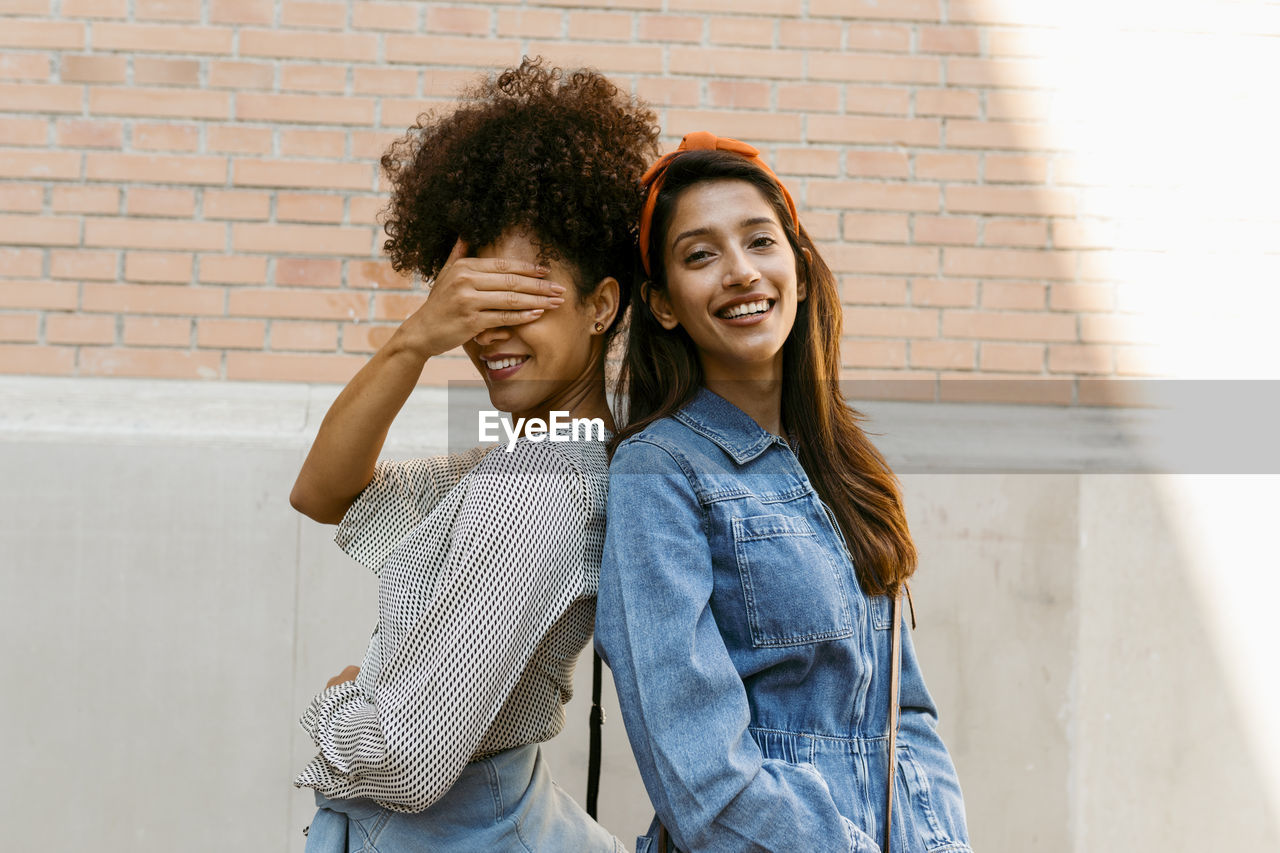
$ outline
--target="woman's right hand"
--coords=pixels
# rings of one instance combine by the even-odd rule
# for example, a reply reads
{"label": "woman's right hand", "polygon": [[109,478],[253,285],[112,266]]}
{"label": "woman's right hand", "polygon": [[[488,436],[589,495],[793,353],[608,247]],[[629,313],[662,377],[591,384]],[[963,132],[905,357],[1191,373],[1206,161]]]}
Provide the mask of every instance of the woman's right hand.
{"label": "woman's right hand", "polygon": [[467,245],[459,238],[432,286],[425,303],[400,326],[405,344],[425,359],[451,350],[490,328],[525,324],[537,319],[546,310],[563,304],[565,287],[545,279],[549,270],[543,266],[501,258],[482,259],[466,257]]}

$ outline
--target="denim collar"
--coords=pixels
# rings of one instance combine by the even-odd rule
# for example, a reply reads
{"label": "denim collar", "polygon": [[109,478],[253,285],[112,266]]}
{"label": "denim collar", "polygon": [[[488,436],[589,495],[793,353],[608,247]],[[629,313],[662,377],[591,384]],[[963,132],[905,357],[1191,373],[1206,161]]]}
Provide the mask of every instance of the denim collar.
{"label": "denim collar", "polygon": [[675,414],[675,418],[719,446],[739,465],[743,464],[759,456],[772,444],[777,443],[788,446],[784,439],[765,430],[752,418],[735,405],[704,387],[700,387],[688,404]]}

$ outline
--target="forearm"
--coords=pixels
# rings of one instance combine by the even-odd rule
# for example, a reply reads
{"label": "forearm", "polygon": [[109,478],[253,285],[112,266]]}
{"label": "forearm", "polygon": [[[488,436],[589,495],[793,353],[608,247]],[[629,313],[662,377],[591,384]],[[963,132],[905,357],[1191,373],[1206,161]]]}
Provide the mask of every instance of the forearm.
{"label": "forearm", "polygon": [[377,459],[392,423],[416,385],[427,360],[417,349],[406,344],[404,329],[400,329],[361,369],[346,386],[327,412],[291,492],[290,500],[295,509],[321,523],[337,523],[372,477]]}

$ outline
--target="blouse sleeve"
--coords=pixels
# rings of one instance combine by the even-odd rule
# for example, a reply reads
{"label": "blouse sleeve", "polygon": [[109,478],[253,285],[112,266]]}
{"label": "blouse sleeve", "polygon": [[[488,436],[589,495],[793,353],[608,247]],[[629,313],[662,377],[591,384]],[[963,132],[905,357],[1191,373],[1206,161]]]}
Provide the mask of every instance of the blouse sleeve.
{"label": "blouse sleeve", "polygon": [[547,630],[579,594],[588,494],[583,475],[547,444],[517,443],[515,452],[493,452],[482,461],[468,484],[435,590],[421,617],[385,660],[373,684],[361,689],[351,682],[327,690],[314,700],[301,721],[322,752],[295,782],[334,798],[369,797],[413,811],[425,810],[451,787],[497,715]]}
{"label": "blouse sleeve", "polygon": [[798,849],[875,853],[876,843],[839,813],[825,779],[810,766],[765,758],[749,732],[750,712],[745,688],[723,641],[710,606],[714,575],[702,508],[687,476],[666,449],[642,440],[621,444],[611,464],[606,537],[597,609],[596,644],[611,668],[626,729],[646,788],[658,814],[681,851],[788,851]]}
{"label": "blouse sleeve", "polygon": [[482,446],[462,453],[402,461],[383,459],[377,463],[373,478],[348,509],[336,530],[335,541],[342,550],[363,566],[378,574],[382,564],[399,543],[429,514],[435,505],[491,448]]}

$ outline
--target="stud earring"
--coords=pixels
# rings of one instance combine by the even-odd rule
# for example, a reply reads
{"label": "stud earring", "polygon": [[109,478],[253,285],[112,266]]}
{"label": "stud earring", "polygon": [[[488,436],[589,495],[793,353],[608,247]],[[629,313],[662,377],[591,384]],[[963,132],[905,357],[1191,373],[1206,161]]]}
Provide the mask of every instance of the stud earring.
{"label": "stud earring", "polygon": [[604,331],[604,325],[600,322],[596,322],[594,325],[594,330],[596,333],[600,333]]}

